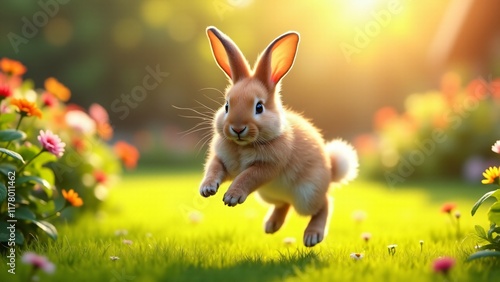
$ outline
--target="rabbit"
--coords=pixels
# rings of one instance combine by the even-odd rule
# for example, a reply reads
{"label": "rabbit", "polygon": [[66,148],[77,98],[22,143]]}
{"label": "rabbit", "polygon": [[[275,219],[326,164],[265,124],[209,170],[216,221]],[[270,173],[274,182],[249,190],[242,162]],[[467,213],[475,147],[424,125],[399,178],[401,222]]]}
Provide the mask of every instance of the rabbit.
{"label": "rabbit", "polygon": [[280,82],[293,65],[298,47],[299,37],[298,32],[288,32],[275,39],[260,56],[252,71],[237,45],[226,35],[214,27],[208,27],[206,31],[215,61],[231,82],[225,93],[225,104],[215,112],[213,123],[213,134],[206,160],[204,177],[200,185],[200,194],[204,197],[214,196],[222,182],[229,180],[233,180],[223,198],[224,205],[233,207],[244,202],[251,193],[256,191],[263,200],[272,206],[266,217],[264,227],[265,233],[273,234],[281,228],[291,207],[300,215],[312,216],[304,232],[303,242],[306,247],[312,247],[323,241],[326,235],[333,203],[328,195],[330,183],[344,184],[357,177],[358,165],[357,153],[351,145],[339,139],[326,143],[317,128],[300,114],[283,107],[280,95]]}

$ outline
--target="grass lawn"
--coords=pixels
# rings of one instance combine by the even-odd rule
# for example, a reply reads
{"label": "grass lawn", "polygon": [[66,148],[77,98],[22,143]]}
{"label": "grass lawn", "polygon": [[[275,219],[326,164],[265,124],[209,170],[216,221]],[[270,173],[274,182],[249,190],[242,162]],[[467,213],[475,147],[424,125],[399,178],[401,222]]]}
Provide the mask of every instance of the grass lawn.
{"label": "grass lawn", "polygon": [[[452,256],[457,262],[450,274],[450,281],[500,281],[500,264],[498,260],[479,260],[465,263],[467,256],[473,252],[477,239],[472,235],[475,223],[487,228],[486,207],[482,207],[474,217],[470,217],[470,210],[475,200],[486,192],[488,187],[459,183],[428,183],[410,184],[391,189],[380,183],[359,180],[346,187],[332,191],[335,206],[328,236],[324,242],[313,248],[305,248],[302,244],[302,233],[308,220],[292,213],[283,229],[273,235],[263,233],[263,220],[268,208],[252,196],[242,205],[232,208],[223,205],[222,196],[227,187],[227,182],[215,197],[204,199],[198,194],[198,184],[202,173],[174,173],[157,172],[137,173],[125,176],[119,187],[112,190],[103,210],[96,215],[87,215],[75,223],[58,225],[60,238],[56,241],[28,246],[27,249],[47,256],[57,266],[54,275],[39,274],[40,281],[291,281],[443,281],[444,277],[432,272],[432,261],[439,256]],[[26,281],[31,268],[20,263],[19,256],[15,276],[7,273],[6,259],[2,255],[0,271],[0,281]],[[448,215],[439,211],[444,202],[455,202],[462,214],[458,238],[456,226]],[[350,258],[350,253],[363,252],[364,258],[357,261]],[[366,243],[361,237],[362,232],[371,232],[372,238]],[[395,255],[388,254],[389,244],[397,244]],[[366,214],[365,220],[356,221],[352,214]],[[296,238],[296,243],[284,244],[286,237]],[[127,230],[127,234],[115,235],[116,230]],[[110,256],[118,256],[119,260],[111,261]],[[131,240],[132,244],[124,244],[123,239]],[[419,241],[424,241],[422,252]]]}

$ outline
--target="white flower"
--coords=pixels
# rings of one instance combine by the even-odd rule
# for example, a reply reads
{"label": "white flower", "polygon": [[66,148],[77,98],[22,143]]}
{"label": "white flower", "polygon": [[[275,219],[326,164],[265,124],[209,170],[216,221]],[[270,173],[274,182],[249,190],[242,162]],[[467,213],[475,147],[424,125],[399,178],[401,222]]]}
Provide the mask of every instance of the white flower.
{"label": "white flower", "polygon": [[357,222],[361,222],[365,220],[367,215],[366,216],[366,212],[361,210],[357,210],[355,211],[354,211],[352,215],[353,219]]}
{"label": "white flower", "polygon": [[200,212],[196,210],[192,210],[194,211],[189,212],[188,217],[189,221],[194,224],[197,224],[201,222],[203,218],[203,214]]}
{"label": "white flower", "polygon": [[361,260],[364,256],[364,254],[362,253],[351,253],[350,256],[353,260]]}
{"label": "white flower", "polygon": [[120,258],[116,256],[110,256],[110,260],[113,261],[119,260]]}
{"label": "white flower", "polygon": [[115,232],[114,232],[116,236],[127,235],[128,235],[128,231],[124,229],[117,229],[119,230],[115,230]]}
{"label": "white flower", "polygon": [[371,233],[367,232],[365,232],[361,234],[362,239],[367,242],[371,239],[372,236]]}
{"label": "white flower", "polygon": [[291,245],[296,243],[296,239],[293,237],[287,237],[283,239],[283,243],[286,245]]}
{"label": "white flower", "polygon": [[133,241],[125,239],[121,242],[124,244],[128,245],[132,245],[133,243]]}

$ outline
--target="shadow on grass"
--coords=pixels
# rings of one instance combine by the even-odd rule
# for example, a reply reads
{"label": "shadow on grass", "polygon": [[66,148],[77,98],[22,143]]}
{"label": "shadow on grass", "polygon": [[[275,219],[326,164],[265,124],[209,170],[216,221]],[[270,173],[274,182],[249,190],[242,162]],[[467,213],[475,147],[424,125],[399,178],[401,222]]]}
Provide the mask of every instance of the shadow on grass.
{"label": "shadow on grass", "polygon": [[295,276],[301,272],[307,267],[312,266],[316,268],[326,267],[325,261],[320,261],[319,256],[314,250],[297,250],[288,252],[281,252],[279,258],[275,260],[266,260],[262,257],[246,257],[231,265],[225,264],[219,268],[207,268],[202,266],[184,265],[175,267],[177,273],[168,273],[165,277],[165,281],[239,281],[280,281],[291,276]]}

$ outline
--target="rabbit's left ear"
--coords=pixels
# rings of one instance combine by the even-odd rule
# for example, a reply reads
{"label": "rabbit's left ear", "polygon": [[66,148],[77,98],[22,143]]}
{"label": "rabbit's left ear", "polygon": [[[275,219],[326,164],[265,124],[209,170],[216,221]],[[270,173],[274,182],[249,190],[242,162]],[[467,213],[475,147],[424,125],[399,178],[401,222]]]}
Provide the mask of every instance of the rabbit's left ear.
{"label": "rabbit's left ear", "polygon": [[274,89],[281,79],[286,75],[293,65],[298,47],[299,39],[299,34],[295,32],[288,32],[275,39],[265,50],[258,61],[255,70],[255,77],[259,78],[270,90]]}

